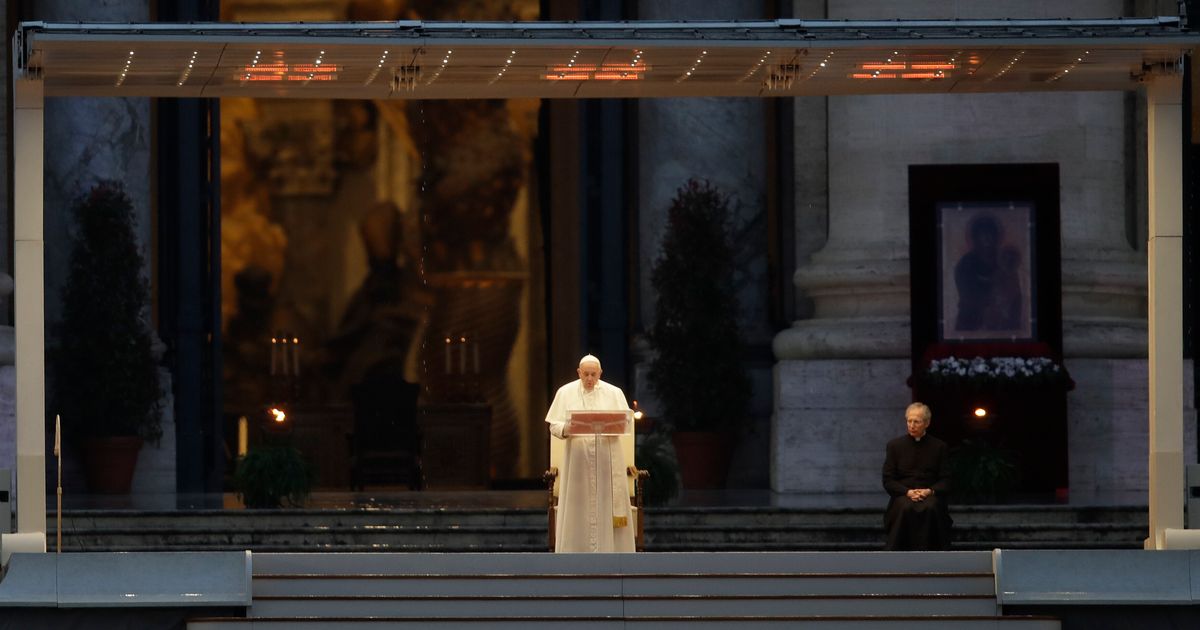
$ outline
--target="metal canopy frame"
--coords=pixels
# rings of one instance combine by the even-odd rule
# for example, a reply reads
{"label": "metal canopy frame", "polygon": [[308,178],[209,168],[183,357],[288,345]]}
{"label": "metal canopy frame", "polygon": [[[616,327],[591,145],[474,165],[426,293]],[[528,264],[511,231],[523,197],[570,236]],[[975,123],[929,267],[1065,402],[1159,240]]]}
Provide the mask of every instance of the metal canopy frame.
{"label": "metal canopy frame", "polygon": [[29,22],[20,24],[13,39],[14,125],[14,256],[17,400],[18,532],[45,535],[45,484],[43,152],[44,98],[62,96],[116,96],[174,98],[239,97],[333,99],[759,97],[854,94],[923,94],[1105,90],[1144,90],[1148,104],[1148,249],[1150,534],[1146,548],[1166,548],[1166,531],[1183,528],[1182,375],[1182,58],[1200,43],[1200,34],[1185,29],[1178,17],[1098,20],[983,20],[676,22],[427,22],[114,24]]}

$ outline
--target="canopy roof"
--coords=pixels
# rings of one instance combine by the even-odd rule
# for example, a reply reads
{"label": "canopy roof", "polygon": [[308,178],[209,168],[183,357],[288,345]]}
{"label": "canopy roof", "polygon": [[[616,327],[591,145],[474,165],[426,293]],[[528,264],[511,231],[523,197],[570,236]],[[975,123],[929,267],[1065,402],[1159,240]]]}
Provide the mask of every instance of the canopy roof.
{"label": "canopy roof", "polygon": [[1200,33],[1185,30],[1177,17],[1094,20],[997,20],[674,22],[540,22],[506,23],[427,22],[118,24],[21,23],[14,45],[17,67],[43,79],[46,96],[259,97],[377,99],[466,98],[579,98],[699,96],[775,97],[830,94],[943,93],[1134,89],[1155,71],[1174,72],[1183,54],[1200,43]]}

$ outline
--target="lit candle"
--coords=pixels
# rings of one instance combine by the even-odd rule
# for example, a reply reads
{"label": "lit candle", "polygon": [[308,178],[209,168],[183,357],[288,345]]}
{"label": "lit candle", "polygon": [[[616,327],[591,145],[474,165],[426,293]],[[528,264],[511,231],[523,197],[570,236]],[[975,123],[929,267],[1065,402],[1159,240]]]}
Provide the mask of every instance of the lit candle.
{"label": "lit candle", "polygon": [[448,335],[445,339],[445,362],[444,360],[445,374],[451,374],[451,346],[452,340]]}
{"label": "lit candle", "polygon": [[293,348],[292,352],[294,376],[299,377],[300,375],[300,349],[298,337],[293,337]]}
{"label": "lit candle", "polygon": [[278,349],[277,338],[273,337],[271,339],[271,352],[270,375],[275,375],[277,370],[277,359]]}
{"label": "lit candle", "polygon": [[460,339],[461,344],[460,348],[459,365],[459,370],[460,374],[465,375],[466,373],[466,350],[467,338],[463,335]]}
{"label": "lit candle", "polygon": [[281,374],[284,376],[288,376],[290,372],[290,363],[289,354],[288,339],[285,335],[280,338],[280,360]]}
{"label": "lit candle", "polygon": [[248,448],[248,420],[244,415],[238,418],[238,440],[237,454],[240,458],[246,455]]}

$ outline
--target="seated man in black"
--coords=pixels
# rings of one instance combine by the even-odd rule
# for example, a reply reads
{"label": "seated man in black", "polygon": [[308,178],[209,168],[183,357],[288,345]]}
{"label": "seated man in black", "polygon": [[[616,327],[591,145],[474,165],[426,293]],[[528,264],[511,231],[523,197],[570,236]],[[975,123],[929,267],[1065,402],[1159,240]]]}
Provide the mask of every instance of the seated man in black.
{"label": "seated man in black", "polygon": [[951,521],[944,496],[949,490],[949,470],[947,446],[944,442],[926,433],[931,420],[931,412],[928,406],[918,402],[906,408],[907,435],[888,441],[882,478],[884,487],[891,497],[884,519],[887,538],[886,550],[944,550],[949,549]]}

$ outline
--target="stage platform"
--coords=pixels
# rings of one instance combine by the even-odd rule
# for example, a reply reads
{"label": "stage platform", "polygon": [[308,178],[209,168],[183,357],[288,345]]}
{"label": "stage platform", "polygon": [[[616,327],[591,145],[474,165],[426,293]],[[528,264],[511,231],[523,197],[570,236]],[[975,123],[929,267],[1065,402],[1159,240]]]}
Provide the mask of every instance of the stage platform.
{"label": "stage platform", "polygon": [[15,555],[0,583],[0,629],[21,627],[242,629],[419,628],[607,629],[626,628],[743,628],[1041,630],[1138,627],[1145,629],[1195,627],[1200,623],[1200,551],[995,550],[974,552],[796,552],[589,554],[289,553],[80,553]]}
{"label": "stage platform", "polygon": [[[383,490],[365,493],[316,493],[305,509],[245,510],[232,495],[181,497],[173,507],[159,507],[138,497],[67,497],[63,526],[63,549],[71,551],[184,551],[249,549],[258,552],[313,550],[352,552],[533,552],[546,550],[545,491],[413,492]],[[883,495],[780,497],[764,491],[687,493],[675,505],[647,508],[647,551],[673,552],[754,551],[858,551],[882,549]],[[953,505],[957,550],[1066,548],[1071,549],[1139,549],[1148,529],[1145,505],[1028,503],[1017,505]]]}

